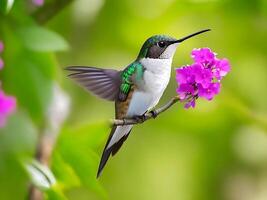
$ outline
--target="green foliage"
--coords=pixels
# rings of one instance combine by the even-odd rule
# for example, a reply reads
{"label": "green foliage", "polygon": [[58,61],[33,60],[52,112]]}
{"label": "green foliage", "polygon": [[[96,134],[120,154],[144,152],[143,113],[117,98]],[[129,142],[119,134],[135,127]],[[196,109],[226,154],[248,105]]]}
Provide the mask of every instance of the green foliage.
{"label": "green foliage", "polygon": [[37,130],[36,128],[30,119],[25,113],[17,112],[17,113],[10,117],[5,127],[0,130],[0,144],[1,148],[0,152],[4,154],[12,154],[22,156],[22,157],[33,154],[35,150],[35,146],[37,139]]}
{"label": "green foliage", "polygon": [[0,10],[3,14],[7,14],[11,9],[14,3],[14,0],[1,0],[0,3]]}
{"label": "green foliage", "polygon": [[[25,172],[24,168],[21,164],[21,159],[32,156],[34,153],[37,140],[37,130],[28,116],[24,113],[18,112],[10,118],[8,122],[4,128],[0,130],[0,153],[1,157],[0,162],[1,167],[0,174],[0,199],[23,199],[27,195],[28,183],[27,173]],[[16,192],[14,192],[14,185],[16,188]]]}
{"label": "green foliage", "polygon": [[62,193],[61,189],[57,187],[54,187],[52,188],[47,191],[46,190],[45,196],[46,198],[44,199],[53,200],[67,200],[67,197]]}
{"label": "green foliage", "polygon": [[53,160],[56,162],[53,162],[52,168],[61,183],[64,188],[69,189],[72,187],[77,187],[82,185],[86,187],[90,190],[95,192],[101,197],[105,198],[106,194],[104,190],[96,178],[96,173],[98,165],[99,158],[95,152],[103,141],[107,132],[107,128],[106,128],[105,123],[98,123],[96,124],[90,124],[82,125],[78,127],[74,128],[67,128],[63,129],[56,148],[57,149],[54,153]]}
{"label": "green foliage", "polygon": [[30,50],[35,51],[45,52],[58,51],[66,50],[68,49],[68,45],[66,41],[59,35],[47,29],[37,26],[33,26],[29,27],[23,27],[18,30],[18,34],[24,46]]}
{"label": "green foliage", "polygon": [[70,164],[66,163],[64,159],[62,157],[59,151],[57,150],[55,150],[53,154],[52,162],[52,166],[51,167],[53,171],[57,178],[58,185],[64,189],[69,189],[73,187],[77,187],[81,185],[79,177],[75,174],[75,172]]}
{"label": "green foliage", "polygon": [[16,96],[20,105],[29,111],[31,116],[34,121],[40,124],[43,122],[47,111],[46,109],[49,105],[52,94],[52,85],[55,72],[55,63],[53,59],[52,55],[45,53],[40,53],[32,52],[24,49],[17,54],[13,54],[14,59],[10,60],[9,67],[4,72],[4,78],[5,84],[4,86],[8,91]]}

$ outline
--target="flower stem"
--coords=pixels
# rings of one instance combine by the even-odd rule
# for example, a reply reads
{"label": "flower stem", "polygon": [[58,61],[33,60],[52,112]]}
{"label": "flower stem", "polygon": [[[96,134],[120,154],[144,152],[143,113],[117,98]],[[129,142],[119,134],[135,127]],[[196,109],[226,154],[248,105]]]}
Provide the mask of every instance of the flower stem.
{"label": "flower stem", "polygon": [[144,122],[150,119],[155,118],[155,114],[157,116],[169,109],[170,107],[180,100],[181,99],[177,96],[176,96],[171,99],[171,100],[161,107],[159,108],[146,113],[142,116],[142,119],[132,118],[119,119],[115,119],[111,120],[111,124],[114,125],[119,126],[128,125],[139,124]]}

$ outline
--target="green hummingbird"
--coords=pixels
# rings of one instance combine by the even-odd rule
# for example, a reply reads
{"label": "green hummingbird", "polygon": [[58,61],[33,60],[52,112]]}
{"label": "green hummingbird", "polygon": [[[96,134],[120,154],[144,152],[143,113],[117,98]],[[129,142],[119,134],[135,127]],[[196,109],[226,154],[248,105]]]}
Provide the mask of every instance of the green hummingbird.
{"label": "green hummingbird", "polygon": [[[207,29],[189,35],[181,39],[177,39],[164,35],[155,35],[146,40],[141,49],[136,60],[130,64],[123,70],[107,69],[103,69],[94,67],[78,66],[72,66],[65,68],[70,71],[69,77],[73,79],[92,93],[97,96],[103,99],[115,102],[115,116],[117,119],[132,118],[141,118],[147,112],[154,108],[158,103],[169,82],[171,71],[172,60],[177,47],[180,43],[196,35],[209,31],[211,29]],[[131,132],[133,125],[128,125],[118,126],[114,125],[112,129],[104,149],[102,155],[97,174],[98,178],[112,153],[113,157],[118,151]]]}

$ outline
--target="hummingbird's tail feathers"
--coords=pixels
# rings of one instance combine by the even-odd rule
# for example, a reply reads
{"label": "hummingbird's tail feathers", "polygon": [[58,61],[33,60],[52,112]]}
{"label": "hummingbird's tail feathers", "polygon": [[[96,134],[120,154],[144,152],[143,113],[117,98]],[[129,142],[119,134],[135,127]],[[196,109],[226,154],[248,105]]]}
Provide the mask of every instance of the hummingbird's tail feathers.
{"label": "hummingbird's tail feathers", "polygon": [[103,151],[99,165],[97,174],[97,178],[101,175],[102,171],[106,164],[109,158],[112,151],[112,149],[111,148],[107,148],[108,144],[109,144],[112,137],[117,127],[118,126],[113,126],[109,135],[109,137],[106,143],[105,147]]}
{"label": "hummingbird's tail feathers", "polygon": [[121,81],[121,72],[116,70],[110,69],[102,69],[93,67],[77,66],[71,66],[66,68],[66,70],[70,71],[69,77],[73,79],[80,85],[95,95],[106,100],[112,101],[116,100],[119,92]]}
{"label": "hummingbird's tail feathers", "polygon": [[132,129],[128,132],[128,133],[121,138],[118,142],[113,145],[112,154],[113,157],[120,149],[124,142],[125,141],[127,140],[128,136],[129,136]]}
{"label": "hummingbird's tail feathers", "polygon": [[112,151],[112,149],[110,148],[108,149],[104,149],[101,159],[98,170],[97,174],[97,178],[101,175],[102,171],[104,168],[109,158]]}
{"label": "hummingbird's tail feathers", "polygon": [[124,126],[113,126],[107,142],[103,151],[97,174],[97,178],[101,175],[102,171],[104,168],[111,154],[112,154],[113,157],[119,150],[124,142],[127,138],[131,131],[132,127],[132,125],[128,125]]}

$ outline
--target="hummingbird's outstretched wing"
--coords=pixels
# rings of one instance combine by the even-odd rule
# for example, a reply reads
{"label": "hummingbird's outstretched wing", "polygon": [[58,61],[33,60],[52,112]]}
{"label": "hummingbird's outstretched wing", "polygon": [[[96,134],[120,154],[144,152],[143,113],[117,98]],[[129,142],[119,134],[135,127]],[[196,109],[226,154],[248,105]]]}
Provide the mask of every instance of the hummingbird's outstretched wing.
{"label": "hummingbird's outstretched wing", "polygon": [[97,96],[110,101],[114,101],[116,100],[119,93],[119,89],[121,84],[121,71],[119,71],[112,69],[104,69],[92,67],[78,66],[71,66],[66,68],[66,70],[73,72],[72,73],[68,75],[82,86]]}
{"label": "hummingbird's outstretched wing", "polygon": [[[118,98],[115,102],[116,116],[117,119],[122,119],[130,116],[127,116],[127,112],[134,92],[137,88],[135,82],[142,78],[144,69],[142,65],[138,62],[134,62],[125,69],[121,74],[122,80],[119,93]],[[103,151],[101,159],[98,170],[97,177],[99,177],[111,154],[114,156],[119,150],[124,142],[128,137],[132,129],[133,125],[125,125],[123,126],[113,126],[107,142]]]}

